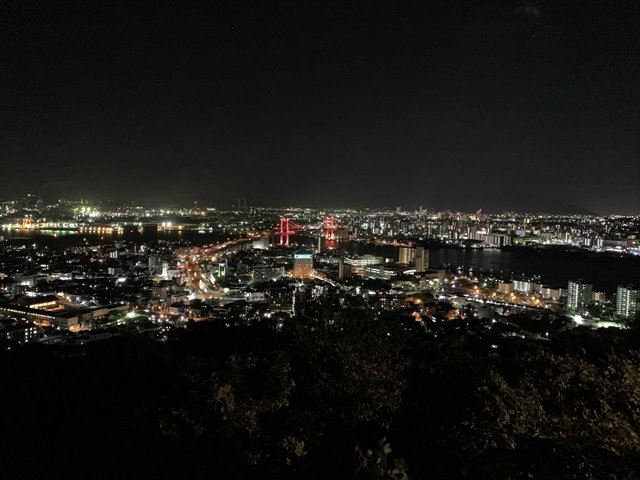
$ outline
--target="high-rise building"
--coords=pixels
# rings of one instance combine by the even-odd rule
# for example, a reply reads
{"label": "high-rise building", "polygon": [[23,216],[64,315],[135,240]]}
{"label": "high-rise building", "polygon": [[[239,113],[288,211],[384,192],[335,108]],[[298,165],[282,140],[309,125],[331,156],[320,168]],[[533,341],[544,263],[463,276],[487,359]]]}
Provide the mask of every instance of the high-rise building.
{"label": "high-rise building", "polygon": [[398,258],[398,263],[405,264],[410,264],[415,257],[416,253],[415,248],[411,247],[399,247]]}
{"label": "high-rise building", "polygon": [[295,253],[293,259],[293,272],[292,276],[298,278],[309,278],[314,274],[313,265],[313,254],[309,253]]}
{"label": "high-rise building", "polygon": [[415,268],[417,273],[424,272],[429,268],[429,251],[422,247],[415,247],[415,255],[414,260]]}
{"label": "high-rise building", "polygon": [[624,286],[618,284],[616,294],[616,314],[622,317],[627,318],[633,317],[640,309],[640,290],[634,290],[632,285]]}
{"label": "high-rise building", "polygon": [[593,285],[582,283],[581,279],[576,281],[569,281],[568,285],[567,302],[567,308],[574,310],[578,310],[592,302],[593,294]]}

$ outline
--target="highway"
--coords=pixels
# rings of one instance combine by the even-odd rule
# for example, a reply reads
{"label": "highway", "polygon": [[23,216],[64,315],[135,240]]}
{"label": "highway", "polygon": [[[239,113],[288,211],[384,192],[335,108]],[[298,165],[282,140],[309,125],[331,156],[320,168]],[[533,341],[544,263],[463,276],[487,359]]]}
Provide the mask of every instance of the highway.
{"label": "highway", "polygon": [[186,257],[186,271],[189,287],[195,298],[202,299],[219,298],[219,291],[206,276],[202,263],[214,263],[219,261],[229,253],[242,249],[247,243],[255,241],[253,237],[249,238],[242,238],[200,248],[194,248],[192,253]]}

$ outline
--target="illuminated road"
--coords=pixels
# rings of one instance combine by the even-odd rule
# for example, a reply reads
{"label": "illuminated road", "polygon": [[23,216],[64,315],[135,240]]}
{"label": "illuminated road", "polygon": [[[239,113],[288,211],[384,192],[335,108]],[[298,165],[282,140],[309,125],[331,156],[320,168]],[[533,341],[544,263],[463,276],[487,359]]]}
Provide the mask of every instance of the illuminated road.
{"label": "illuminated road", "polygon": [[242,249],[246,243],[253,242],[254,238],[242,238],[225,242],[220,244],[217,244],[194,250],[196,253],[189,255],[186,260],[186,266],[187,280],[190,288],[195,298],[202,299],[219,298],[219,291],[205,275],[202,263],[206,262],[210,263],[214,263],[229,253]]}

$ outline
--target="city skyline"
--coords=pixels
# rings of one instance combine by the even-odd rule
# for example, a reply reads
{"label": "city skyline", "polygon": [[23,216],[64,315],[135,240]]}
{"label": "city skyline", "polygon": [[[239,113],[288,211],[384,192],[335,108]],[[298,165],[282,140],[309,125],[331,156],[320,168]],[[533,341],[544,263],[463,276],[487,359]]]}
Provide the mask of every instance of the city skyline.
{"label": "city skyline", "polygon": [[238,208],[239,202],[244,202],[240,209],[252,208],[297,209],[326,210],[350,210],[395,211],[399,209],[403,212],[415,211],[450,212],[469,214],[476,213],[494,214],[509,213],[524,214],[606,216],[625,216],[636,217],[639,213],[595,212],[567,202],[555,201],[549,198],[541,199],[529,208],[514,208],[514,205],[523,205],[522,202],[504,203],[505,207],[497,206],[486,208],[486,205],[493,205],[482,200],[474,206],[468,203],[466,208],[448,208],[446,204],[440,208],[426,203],[403,204],[399,202],[384,204],[379,202],[371,204],[358,203],[346,204],[332,203],[318,204],[306,204],[293,201],[281,204],[261,202],[255,203],[246,197],[234,198],[229,197],[220,199],[216,202],[208,202],[195,195],[193,199],[172,200],[159,198],[129,197],[125,195],[121,197],[109,198],[93,195],[90,192],[83,196],[63,195],[58,198],[52,195],[40,196],[36,194],[30,193],[13,197],[0,197],[0,203],[5,203],[19,202],[26,198],[32,198],[36,201],[41,201],[45,204],[51,205],[61,202],[80,202],[90,205],[115,207],[137,205],[143,207],[186,210],[194,208],[211,208],[223,210],[232,210]]}
{"label": "city skyline", "polygon": [[[149,198],[136,199],[118,198],[100,198],[96,195],[76,196],[69,196],[58,198],[44,197],[31,193],[25,193],[12,197],[0,197],[0,217],[3,209],[5,214],[16,213],[21,211],[41,214],[40,208],[69,207],[73,205],[93,210],[97,213],[115,212],[121,209],[129,210],[135,208],[151,211],[183,215],[189,212],[224,211],[278,210],[331,212],[350,211],[407,214],[414,212],[425,214],[446,214],[492,216],[496,215],[567,216],[590,218],[622,217],[637,218],[638,214],[628,214],[612,212],[603,214],[580,208],[567,202],[557,202],[552,206],[549,200],[538,202],[536,209],[524,209],[510,208],[492,208],[464,209],[440,208],[427,204],[410,204],[390,203],[385,205],[377,204],[310,205],[293,202],[280,204],[256,203],[246,197],[228,198],[218,203],[212,203],[199,199],[176,201],[164,199],[156,200]],[[544,205],[550,207],[545,210]]]}
{"label": "city skyline", "polygon": [[3,7],[0,163],[5,181],[3,197],[30,191],[46,198],[92,196],[97,199],[199,201],[225,207],[239,197],[250,197],[255,205],[299,204],[312,206],[423,205],[438,209],[499,211],[503,210],[640,214],[638,119],[637,6],[523,1],[476,5],[458,2],[342,3],[328,7],[322,2],[217,2],[193,10],[162,2],[152,6],[115,4],[74,9],[38,2],[5,2]]}

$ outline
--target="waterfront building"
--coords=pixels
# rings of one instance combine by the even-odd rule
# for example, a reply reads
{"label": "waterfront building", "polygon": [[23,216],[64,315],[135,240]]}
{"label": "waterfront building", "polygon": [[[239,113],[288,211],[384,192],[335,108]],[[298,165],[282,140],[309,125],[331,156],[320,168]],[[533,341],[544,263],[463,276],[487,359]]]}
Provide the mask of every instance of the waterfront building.
{"label": "waterfront building", "polygon": [[398,252],[398,263],[407,265],[410,264],[415,257],[416,253],[416,249],[412,247],[408,247],[400,246]]}

